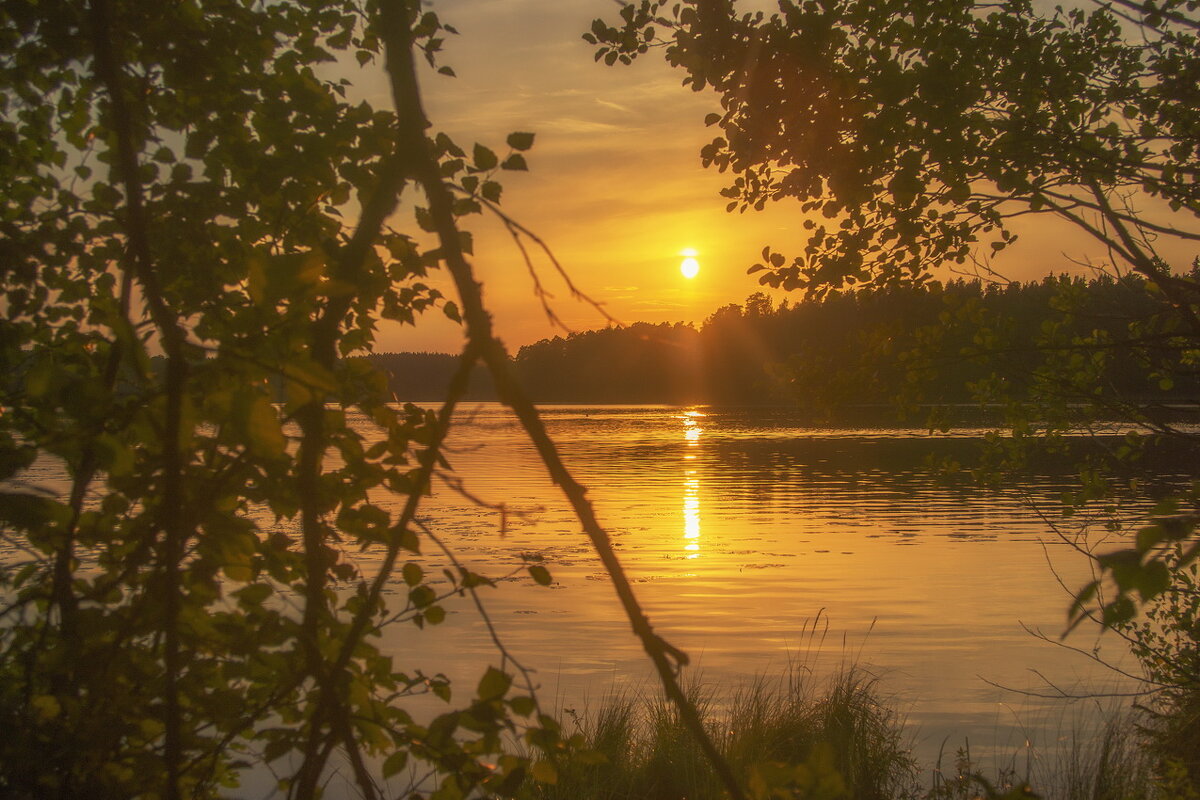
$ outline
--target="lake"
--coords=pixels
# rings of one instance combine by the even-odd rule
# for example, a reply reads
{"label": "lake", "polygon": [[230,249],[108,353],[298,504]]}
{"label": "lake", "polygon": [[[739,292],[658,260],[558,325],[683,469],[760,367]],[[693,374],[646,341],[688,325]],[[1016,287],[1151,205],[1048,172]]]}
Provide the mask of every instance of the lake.
{"label": "lake", "polygon": [[[1121,691],[1131,688],[1089,654],[1136,669],[1118,638],[1081,625],[1060,647],[1070,593],[1091,577],[1089,560],[1069,544],[1081,524],[1058,517],[1060,493],[1072,485],[1068,476],[1049,472],[997,487],[938,482],[926,464],[931,455],[967,459],[979,449],[982,430],[964,429],[931,436],[924,429],[811,427],[789,409],[557,406],[541,409],[568,466],[587,488],[656,631],[692,657],[685,676],[716,690],[795,669],[811,671],[815,685],[844,663],[855,663],[877,677],[881,695],[906,719],[915,753],[925,767],[953,763],[955,750],[967,743],[985,769],[1058,758],[1075,729],[1086,730],[1113,701],[1102,698],[1071,701],[1052,697]],[[462,487],[437,481],[420,517],[466,567],[494,578],[521,568],[521,553],[541,554],[555,581],[547,588],[524,576],[478,592],[507,648],[533,674],[544,704],[561,710],[597,706],[612,692],[656,692],[657,684],[590,544],[511,413],[495,403],[462,407],[448,441],[448,458]],[[469,698],[484,667],[501,662],[486,625],[467,598],[453,598],[444,624],[421,631],[409,624],[387,627],[382,644],[400,669],[442,672],[459,682],[457,695]],[[29,474],[30,481],[62,489],[62,468],[43,459]],[[433,574],[448,563],[427,540],[420,561]],[[368,550],[351,555],[367,574],[378,564],[379,553]],[[364,417],[349,418],[369,439],[377,434]],[[373,501],[397,511],[404,498],[374,497]],[[1145,509],[1132,501],[1122,512],[1132,521]],[[407,590],[398,576],[389,592],[399,600]]]}
{"label": "lake", "polygon": [[[1054,532],[1053,523],[1070,539],[1080,524],[1060,519],[1057,501],[1070,478],[1047,474],[1005,486],[947,485],[932,478],[925,459],[934,454],[965,455],[979,448],[980,429],[933,436],[920,429],[806,427],[787,409],[547,406],[543,415],[568,465],[592,498],[656,631],[693,658],[688,672],[714,688],[786,673],[791,664],[813,669],[816,679],[850,660],[878,675],[881,692],[908,721],[916,753],[927,767],[969,742],[973,755],[995,764],[1056,758],[1074,726],[1091,724],[1104,698],[1071,702],[1034,696],[1107,692],[1130,688],[1087,654],[1130,665],[1119,639],[1082,626],[1060,645],[1070,593],[1090,578],[1090,562]],[[540,553],[554,578],[552,587],[511,580],[479,593],[508,649],[535,674],[543,700],[563,709],[598,704],[611,691],[654,691],[651,672],[588,541],[511,414],[496,404],[462,408],[449,441],[451,465],[474,501],[444,482],[424,504],[422,517],[466,566],[494,578],[520,565],[521,552]],[[470,693],[484,665],[500,662],[485,625],[467,600],[454,600],[444,625],[422,632],[406,625],[388,630],[384,642],[400,666],[445,672]],[[427,570],[445,562],[426,547]],[[367,572],[375,559],[369,551],[357,557]],[[504,514],[475,501],[505,505]],[[1044,630],[1050,643],[1029,630]]]}

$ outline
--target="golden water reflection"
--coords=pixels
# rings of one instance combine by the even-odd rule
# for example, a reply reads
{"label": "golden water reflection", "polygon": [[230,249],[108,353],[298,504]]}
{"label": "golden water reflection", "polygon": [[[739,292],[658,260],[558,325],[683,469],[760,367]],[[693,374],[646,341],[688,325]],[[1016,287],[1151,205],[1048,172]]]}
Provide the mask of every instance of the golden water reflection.
{"label": "golden water reflection", "polygon": [[[700,520],[700,480],[696,468],[685,469],[683,504],[683,517],[684,521],[683,546],[685,559],[699,558],[701,529]],[[696,410],[688,410],[681,416],[684,426],[684,438],[689,447],[697,446],[704,429],[698,424],[697,419],[706,415]],[[688,453],[684,455],[685,462],[695,460],[695,453]]]}
{"label": "golden water reflection", "polygon": [[[1046,522],[1028,507],[1029,498],[1051,504],[1065,488],[1054,475],[996,488],[949,486],[919,474],[926,455],[955,456],[975,443],[970,438],[931,441],[924,430],[813,429],[791,416],[758,410],[558,407],[547,411],[553,432],[571,445],[574,464],[599,503],[654,626],[703,663],[706,679],[736,684],[798,664],[834,672],[841,659],[835,646],[822,647],[807,631],[825,613],[852,638],[864,636],[853,655],[883,676],[908,713],[916,753],[932,765],[946,742],[970,737],[972,756],[1033,732],[1054,749],[1063,711],[1037,699],[1029,703],[1052,710],[1050,721],[997,715],[995,700],[1013,696],[982,684],[978,676],[1021,689],[1043,688],[1031,667],[1058,685],[1107,687],[1106,677],[1073,653],[1031,638],[1017,622],[1060,631],[1064,600],[1046,565],[1048,549],[1068,586],[1089,581],[1091,563],[1064,544],[1042,544]],[[526,661],[543,666],[558,697],[599,697],[612,686],[636,688],[651,675],[612,595],[611,580],[578,531],[578,524],[505,408],[490,405],[461,424],[481,448],[456,459],[455,468],[478,496],[502,499],[513,507],[546,509],[516,522],[500,540],[495,519],[450,490],[424,500],[461,553],[486,574],[504,574],[523,552],[540,552],[553,567],[553,587],[500,586],[488,605]],[[431,673],[452,667],[453,677],[469,687],[496,657],[487,627],[467,602],[446,616],[447,631],[433,638],[404,626],[384,635],[389,654],[416,659]],[[431,576],[442,563],[436,554],[421,557]],[[380,435],[371,420],[363,417],[363,437]],[[401,578],[393,584],[400,600],[409,592]]]}
{"label": "golden water reflection", "polygon": [[687,558],[693,559],[698,557],[700,548],[700,515],[699,480],[694,477],[696,470],[687,470],[687,477],[684,482],[684,502],[683,506],[684,516],[684,548]]}

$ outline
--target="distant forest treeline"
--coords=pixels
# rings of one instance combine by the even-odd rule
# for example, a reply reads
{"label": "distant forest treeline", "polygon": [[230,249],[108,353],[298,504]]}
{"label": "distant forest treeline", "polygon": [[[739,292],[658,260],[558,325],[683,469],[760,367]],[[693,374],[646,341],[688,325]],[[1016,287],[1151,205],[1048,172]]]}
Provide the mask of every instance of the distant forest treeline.
{"label": "distant forest treeline", "polygon": [[[847,406],[892,404],[901,399],[916,403],[970,403],[999,398],[1019,399],[1022,393],[1064,377],[1064,389],[1121,401],[1162,400],[1193,403],[1200,394],[1186,354],[1171,346],[1170,322],[1154,316],[1163,308],[1139,277],[1114,278],[1103,275],[1093,279],[1063,276],[1003,285],[964,280],[830,294],[822,299],[777,305],[764,293],[719,309],[700,325],[640,323],[554,337],[521,348],[513,360],[518,374],[534,399],[542,402],[633,403],[790,404],[825,413]],[[387,371],[398,399],[418,402],[442,398],[458,357],[424,352],[369,356]],[[486,375],[478,373],[469,399],[496,399]]]}

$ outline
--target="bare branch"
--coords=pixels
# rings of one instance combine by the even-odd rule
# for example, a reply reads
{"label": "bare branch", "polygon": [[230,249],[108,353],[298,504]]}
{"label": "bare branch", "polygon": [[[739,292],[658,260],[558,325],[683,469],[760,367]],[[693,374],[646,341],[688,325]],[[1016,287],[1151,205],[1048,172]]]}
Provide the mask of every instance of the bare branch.
{"label": "bare branch", "polygon": [[530,271],[534,276],[535,284],[540,292],[540,283],[526,251],[520,240],[521,236],[527,237],[537,245],[550,261],[561,278],[567,286],[572,298],[590,305],[610,323],[620,325],[619,321],[610,315],[601,302],[597,301],[577,288],[568,272],[559,261],[552,250],[542,238],[500,210],[494,203],[483,199],[483,204],[503,222],[521,250]]}
{"label": "bare branch", "polygon": [[482,303],[480,287],[463,253],[453,210],[453,197],[441,178],[438,164],[425,136],[428,123],[423,109],[413,61],[411,33],[405,23],[400,0],[385,0],[381,5],[388,69],[392,79],[393,96],[404,140],[415,145],[413,173],[424,188],[445,261],[462,301],[468,336],[491,371],[500,397],[517,415],[553,479],[563,491],[606,568],[632,626],[659,673],[664,689],[734,800],[746,798],[734,774],[712,742],[696,710],[683,693],[674,669],[686,661],[686,656],[655,633],[637,601],[605,529],[598,523],[584,488],[575,481],[562,462],[555,444],[549,437],[537,411],[510,373],[507,355],[492,329],[491,318]]}

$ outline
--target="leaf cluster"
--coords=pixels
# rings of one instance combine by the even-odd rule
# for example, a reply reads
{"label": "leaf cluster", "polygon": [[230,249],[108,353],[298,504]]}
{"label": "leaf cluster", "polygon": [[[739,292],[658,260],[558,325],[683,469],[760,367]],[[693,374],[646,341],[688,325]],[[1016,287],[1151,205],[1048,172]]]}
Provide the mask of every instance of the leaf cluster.
{"label": "leaf cluster", "polygon": [[[1005,409],[1071,425],[1088,415],[1116,417],[1136,403],[1144,416],[1169,415],[1168,404],[1189,404],[1200,389],[1188,356],[1188,337],[1179,335],[1178,315],[1165,315],[1144,280],[1051,276],[1037,282],[996,284],[960,280],[829,293],[819,299],[776,304],[762,292],[719,309],[699,326],[640,323],[546,339],[520,349],[513,365],[536,398],[555,402],[651,402],[744,404],[787,403],[820,418],[850,423],[856,410],[874,406],[883,418],[898,407],[910,416],[920,408],[957,406],[992,410],[991,420],[1003,421]],[[393,384],[414,389],[404,375],[393,374]]]}
{"label": "leaf cluster", "polygon": [[[413,515],[438,463],[449,416],[394,402],[384,374],[365,360],[381,320],[412,324],[432,308],[458,319],[458,309],[425,281],[443,254],[420,244],[421,211],[409,222],[392,217],[416,146],[439,158],[444,176],[478,175],[482,197],[499,202],[494,168],[521,169],[534,135],[514,132],[503,164],[485,145],[475,145],[473,161],[444,133],[406,142],[396,112],[351,99],[347,63],[372,64],[396,34],[433,68],[450,27],[415,3],[94,0],[88,3],[17,1],[0,8],[0,306],[0,406],[0,533],[6,548],[0,567],[0,795],[19,797],[214,797],[237,785],[245,769],[278,770],[291,797],[316,797],[339,751],[364,797],[379,796],[371,760],[421,794],[461,798],[481,786],[508,795],[539,767],[526,757],[501,756],[510,738],[524,736],[544,755],[570,750],[527,692],[494,668],[464,706],[418,722],[403,701],[418,695],[452,698],[446,678],[401,667],[379,641],[386,627],[440,624],[446,598],[490,583],[467,569],[426,576]],[[383,555],[378,572],[363,572],[352,555],[367,547]],[[51,491],[24,483],[34,465],[59,479]],[[547,583],[546,568],[536,565],[531,579]],[[458,216],[479,209],[468,197]]]}
{"label": "leaf cluster", "polygon": [[[1199,241],[1200,196],[1196,179],[1200,165],[1200,21],[1195,0],[1118,0],[1044,11],[1028,0],[895,0],[780,0],[777,13],[740,12],[736,0],[642,0],[624,5],[619,23],[598,21],[584,37],[607,63],[628,63],[656,44],[693,90],[713,89],[721,106],[704,121],[720,132],[700,153],[705,163],[733,176],[724,193],[730,210],[763,209],[769,201],[794,200],[807,238],[797,255],[764,249],[762,261],[749,269],[766,285],[821,296],[846,286],[922,284],[936,267],[970,262],[985,267],[1015,240],[1014,220],[1031,215],[1051,215],[1091,237],[1108,255],[1104,269],[1141,274],[1160,311],[1114,335],[1099,325],[1089,332],[1054,323],[1041,336],[1054,350],[1028,386],[1033,405],[1025,408],[1000,372],[975,382],[974,391],[1009,406],[1010,441],[1058,438],[1073,423],[1092,425],[1114,361],[1123,357],[1169,392],[1180,375],[1191,375],[1200,336],[1200,280],[1162,257],[1163,246],[1192,247]],[[1157,603],[1196,558],[1193,491],[1180,494],[1180,517],[1170,524],[1151,519],[1131,546],[1098,558],[1097,566],[1112,592],[1101,592],[1101,580],[1085,586],[1070,611],[1073,621],[1092,607],[1107,626],[1130,624],[1139,603]],[[1187,442],[1191,431],[1157,425],[1133,405],[1122,421]],[[1080,498],[1103,494],[1106,475],[1083,465]],[[982,331],[984,352],[1004,338]]]}
{"label": "leaf cluster", "polygon": [[[1181,0],[1157,3],[1126,2],[1042,13],[1026,0],[987,3],[959,0],[878,3],[865,0],[783,0],[777,13],[740,13],[735,2],[646,1],[625,6],[617,26],[598,21],[584,38],[596,45],[598,58],[628,60],[645,51],[644,36],[663,46],[666,61],[685,72],[684,85],[716,91],[722,108],[705,119],[721,131],[702,151],[703,162],[733,176],[725,192],[730,210],[762,209],[769,201],[796,200],[808,237],[800,254],[769,253],[756,268],[764,284],[818,294],[844,284],[923,280],[931,266],[988,258],[1013,242],[1010,220],[1028,214],[1052,214],[1080,227],[1112,250],[1114,258],[1154,279],[1169,279],[1155,252],[1155,240],[1195,241],[1200,202],[1195,180],[1198,158],[1194,75],[1200,74],[1193,4]],[[1156,201],[1179,213],[1156,221],[1134,209]],[[1195,303],[1195,284],[1184,287]]]}

